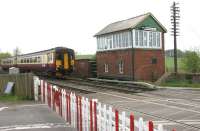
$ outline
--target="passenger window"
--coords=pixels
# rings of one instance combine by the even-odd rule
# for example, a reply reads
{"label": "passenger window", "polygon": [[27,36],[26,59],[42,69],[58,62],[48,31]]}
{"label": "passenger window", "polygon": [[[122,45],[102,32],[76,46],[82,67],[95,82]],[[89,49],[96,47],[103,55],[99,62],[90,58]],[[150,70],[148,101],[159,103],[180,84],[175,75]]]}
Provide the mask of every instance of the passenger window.
{"label": "passenger window", "polygon": [[42,62],[41,61],[41,58],[39,56],[38,58],[38,63]]}

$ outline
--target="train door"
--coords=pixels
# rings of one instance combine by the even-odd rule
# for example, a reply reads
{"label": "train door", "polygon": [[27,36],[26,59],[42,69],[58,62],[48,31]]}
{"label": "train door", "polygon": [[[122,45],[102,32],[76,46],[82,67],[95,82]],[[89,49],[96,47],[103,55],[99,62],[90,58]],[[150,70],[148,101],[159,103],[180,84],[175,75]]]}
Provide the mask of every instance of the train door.
{"label": "train door", "polygon": [[64,54],[64,68],[66,71],[69,67],[69,60],[68,53],[66,51]]}
{"label": "train door", "polygon": [[62,53],[58,52],[56,54],[56,69],[59,70],[62,68],[63,62],[63,57]]}

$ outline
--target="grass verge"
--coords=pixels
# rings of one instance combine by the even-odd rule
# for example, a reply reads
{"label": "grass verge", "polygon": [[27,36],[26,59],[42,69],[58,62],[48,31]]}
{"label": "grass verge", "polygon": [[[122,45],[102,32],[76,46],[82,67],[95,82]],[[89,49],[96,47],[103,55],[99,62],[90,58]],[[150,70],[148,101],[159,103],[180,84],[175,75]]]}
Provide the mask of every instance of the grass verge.
{"label": "grass verge", "polygon": [[175,80],[170,80],[163,83],[161,83],[161,86],[176,87],[187,87],[196,88],[200,88],[200,83],[192,83],[191,80],[179,80],[173,79]]}
{"label": "grass verge", "polygon": [[0,101],[3,102],[9,102],[7,101],[11,102],[14,102],[24,100],[24,98],[13,95],[3,94],[4,95],[0,95]]}

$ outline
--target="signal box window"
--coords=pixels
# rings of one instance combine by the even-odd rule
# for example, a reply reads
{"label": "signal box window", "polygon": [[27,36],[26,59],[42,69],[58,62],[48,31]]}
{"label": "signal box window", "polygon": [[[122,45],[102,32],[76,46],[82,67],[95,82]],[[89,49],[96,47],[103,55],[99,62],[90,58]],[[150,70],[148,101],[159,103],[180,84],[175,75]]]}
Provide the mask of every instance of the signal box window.
{"label": "signal box window", "polygon": [[151,63],[153,64],[157,64],[157,58],[152,58]]}

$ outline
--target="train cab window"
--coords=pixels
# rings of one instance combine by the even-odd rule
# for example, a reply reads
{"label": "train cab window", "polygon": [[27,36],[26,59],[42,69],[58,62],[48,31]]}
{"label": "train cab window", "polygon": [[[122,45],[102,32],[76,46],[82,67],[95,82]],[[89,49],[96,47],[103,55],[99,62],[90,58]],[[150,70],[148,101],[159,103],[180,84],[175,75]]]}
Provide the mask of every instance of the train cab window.
{"label": "train cab window", "polygon": [[56,55],[56,59],[62,60],[60,59],[62,59],[62,55],[57,53]]}

